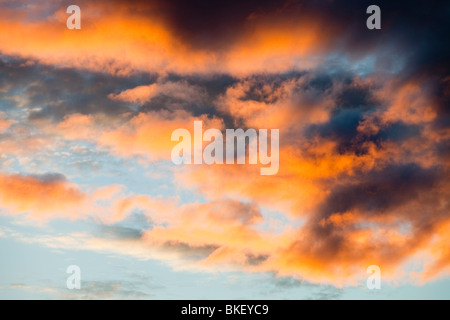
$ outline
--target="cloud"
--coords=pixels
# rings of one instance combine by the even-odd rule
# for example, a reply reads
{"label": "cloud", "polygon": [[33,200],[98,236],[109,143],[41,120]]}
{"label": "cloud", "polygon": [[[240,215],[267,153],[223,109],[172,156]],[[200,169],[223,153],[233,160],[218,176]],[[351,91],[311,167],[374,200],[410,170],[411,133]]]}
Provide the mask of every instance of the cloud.
{"label": "cloud", "polygon": [[28,126],[18,125],[10,123],[11,127],[6,131],[4,133],[0,133],[0,151],[2,155],[9,155],[24,156],[32,154],[40,151],[46,149],[51,149],[55,146],[50,138],[44,134],[38,133]]}
{"label": "cloud", "polygon": [[135,156],[142,156],[147,157],[152,160],[169,160],[171,155],[172,148],[178,143],[171,143],[171,136],[173,131],[179,128],[187,129],[193,132],[193,125],[195,120],[200,120],[204,122],[204,127],[221,129],[223,125],[220,119],[209,119],[205,116],[197,118],[184,111],[176,111],[174,112],[163,111],[157,112],[140,113],[123,125],[114,130],[102,132],[98,142],[101,145],[110,147],[115,154],[126,157]]}
{"label": "cloud", "polygon": [[[43,150],[54,150],[70,141],[73,154],[79,154],[87,141],[94,150],[108,151],[111,162],[115,157],[139,159],[143,165],[170,160],[172,131],[178,128],[191,129],[195,120],[202,120],[205,128],[280,128],[280,168],[277,176],[261,177],[257,166],[232,165],[186,166],[174,169],[176,186],[189,190],[196,200],[182,203],[176,198],[161,198],[129,191],[130,186],[108,185],[101,187],[75,185],[60,174],[35,175],[0,173],[0,197],[3,213],[43,221],[56,218],[77,219],[91,218],[106,227],[99,235],[79,234],[41,236],[32,240],[49,247],[88,250],[128,255],[138,259],[162,259],[177,267],[211,271],[230,270],[273,273],[320,283],[354,284],[365,275],[367,265],[379,264],[386,279],[409,279],[427,281],[448,273],[449,173],[450,128],[448,58],[449,46],[445,44],[448,4],[392,3],[382,2],[382,30],[369,32],[365,25],[366,2],[269,2],[265,1],[200,3],[196,8],[178,1],[80,2],[83,14],[82,31],[66,30],[64,4],[58,1],[42,5],[1,3],[0,66],[0,150],[2,155],[33,156]],[[263,226],[271,218],[262,212],[271,208],[294,223],[282,225],[276,234]],[[141,228],[121,225],[139,210],[146,218]],[[423,269],[415,275],[401,269],[413,259],[423,259]],[[436,12],[430,20],[428,5]]]}
{"label": "cloud", "polygon": [[190,85],[186,82],[169,82],[162,83],[157,83],[145,86],[141,86],[123,91],[118,94],[109,94],[110,99],[133,103],[142,104],[149,101],[153,98],[159,95],[167,96],[174,99],[179,100],[187,104],[203,100],[204,93],[202,92],[201,88]]}
{"label": "cloud", "polygon": [[[384,79],[351,77],[347,74],[328,76],[319,73],[306,72],[283,76],[260,75],[236,80],[217,95],[215,119],[204,114],[198,117],[186,110],[156,110],[120,116],[107,121],[98,115],[74,113],[66,116],[54,126],[41,122],[36,125],[48,135],[70,140],[87,140],[119,157],[143,157],[150,161],[167,160],[173,145],[169,144],[171,132],[177,128],[191,128],[194,120],[203,120],[206,127],[224,128],[224,121],[255,127],[278,125],[282,131],[279,174],[270,178],[261,176],[256,168],[226,165],[183,167],[176,170],[177,181],[181,186],[194,189],[208,198],[206,203],[179,204],[170,199],[157,199],[143,194],[130,194],[122,186],[109,186],[81,193],[78,202],[62,201],[57,206],[66,210],[63,215],[56,215],[56,208],[37,197],[25,193],[31,204],[25,208],[19,207],[20,192],[5,188],[4,194],[9,197],[8,208],[17,214],[31,211],[30,217],[78,217],[92,216],[106,224],[118,223],[141,209],[152,222],[152,226],[129,237],[85,239],[86,247],[99,252],[113,250],[111,246],[123,246],[118,254],[124,254],[132,247],[139,247],[135,257],[161,259],[182,268],[182,261],[189,261],[185,268],[213,271],[221,270],[243,270],[249,272],[273,272],[281,276],[294,276],[310,281],[340,285],[353,283],[365,275],[358,272],[373,264],[381,264],[387,279],[405,276],[401,271],[403,264],[427,251],[437,264],[429,268],[429,279],[445,269],[446,256],[432,245],[431,239],[446,222],[448,205],[440,200],[445,197],[447,163],[439,149],[429,147],[436,143],[445,143],[447,138],[436,134],[434,127],[435,117],[422,116],[420,121],[413,117],[424,104],[432,111],[437,108],[426,91],[404,82],[394,84],[396,90],[388,88],[392,84]],[[260,227],[265,221],[259,210],[260,205],[278,210],[294,219],[304,219],[300,227],[283,227],[281,232],[262,231]],[[39,185],[54,184],[66,195],[69,184],[60,176],[48,175],[27,179],[19,176],[14,178]],[[172,83],[161,91],[176,98],[177,91],[170,91]],[[418,97],[418,105],[409,106],[408,101],[414,101]],[[72,206],[84,214],[77,216]],[[60,246],[71,246],[65,239]],[[400,116],[392,116],[401,110]]]}
{"label": "cloud", "polygon": [[4,119],[3,120],[1,113],[0,116],[0,132],[6,131],[14,122]]}
{"label": "cloud", "polygon": [[133,279],[120,282],[110,281],[83,281],[82,288],[74,292],[60,287],[36,285],[29,285],[22,283],[11,283],[8,287],[9,289],[26,291],[34,294],[38,294],[44,292],[49,294],[52,299],[69,299],[92,300],[129,299],[149,299],[155,295],[150,293],[148,289],[156,290],[162,288],[153,284],[153,286],[142,284],[143,283]]}
{"label": "cloud", "polygon": [[61,215],[69,218],[73,218],[81,214],[77,209],[85,200],[85,195],[74,185],[70,183],[61,175],[29,176],[1,174],[0,191],[1,207],[11,213],[15,215],[29,212],[32,217],[40,217],[47,218],[52,215]]}
{"label": "cloud", "polygon": [[[83,28],[75,32],[65,29],[66,12],[62,2],[54,2],[46,6],[47,12],[36,6],[4,8],[0,21],[0,26],[3,30],[0,49],[3,53],[34,58],[45,64],[73,67],[124,75],[140,70],[152,72],[188,74],[197,73],[217,73],[246,74],[257,72],[283,72],[295,69],[308,69],[326,61],[325,52],[333,51],[353,59],[359,59],[377,50],[378,44],[384,43],[382,55],[386,61],[388,56],[402,58],[400,50],[414,42],[409,35],[415,32],[405,32],[409,27],[414,31],[419,28],[407,15],[411,14],[420,20],[424,4],[384,4],[382,32],[372,33],[365,26],[365,3],[354,1],[344,5],[326,2],[310,3],[252,1],[244,5],[235,1],[222,1],[212,4],[201,3],[194,8],[179,1],[139,1],[132,5],[122,1],[93,3],[80,1],[83,14]],[[430,49],[421,43],[410,61],[418,66],[421,59],[429,60]],[[429,28],[440,34],[437,22],[447,21],[439,15],[435,21],[426,20]],[[403,17],[393,16],[396,9],[406,11]],[[428,34],[417,31],[421,39],[426,39]],[[431,51],[436,48],[437,41],[433,38]],[[18,39],[28,39],[25,43]],[[19,17],[12,21],[11,16]]]}
{"label": "cloud", "polygon": [[[97,300],[107,300],[128,299],[132,300],[141,299],[150,299],[156,295],[151,293],[150,294],[146,285],[135,280],[130,280],[125,282],[105,281],[83,281],[83,285],[81,289],[75,291],[66,291],[60,290],[56,296],[59,299]],[[155,286],[152,290],[161,289],[160,287]]]}
{"label": "cloud", "polygon": [[28,219],[44,223],[52,219],[66,219],[71,220],[93,218],[107,224],[125,219],[134,209],[143,207],[148,210],[160,209],[165,201],[147,196],[130,194],[123,185],[111,185],[83,190],[76,184],[67,180],[63,174],[49,173],[41,175],[30,175],[1,173],[0,192],[1,208],[3,214],[16,216],[21,215]]}

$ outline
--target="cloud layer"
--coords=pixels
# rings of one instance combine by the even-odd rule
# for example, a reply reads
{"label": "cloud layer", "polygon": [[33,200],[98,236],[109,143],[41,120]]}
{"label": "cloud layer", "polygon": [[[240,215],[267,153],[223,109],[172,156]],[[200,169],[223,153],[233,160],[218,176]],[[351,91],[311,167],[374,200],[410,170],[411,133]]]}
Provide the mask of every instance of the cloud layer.
{"label": "cloud layer", "polygon": [[[54,219],[90,219],[113,229],[140,212],[148,223],[130,237],[119,233],[116,240],[84,234],[81,243],[90,250],[130,254],[139,259],[163,259],[177,268],[212,271],[231,270],[274,273],[320,283],[353,284],[363,276],[368,265],[378,264],[388,280],[426,281],[448,274],[450,266],[448,245],[450,184],[450,102],[449,47],[443,31],[448,24],[448,4],[409,2],[382,3],[382,30],[370,32],[365,26],[365,1],[336,2],[320,1],[248,1],[188,2],[180,1],[120,1],[78,2],[82,10],[82,30],[65,30],[65,6],[57,0],[38,6],[22,2],[0,1],[0,21],[0,211],[4,215],[44,222]],[[199,165],[176,167],[169,162],[174,143],[169,137],[176,128],[192,129],[194,120],[202,120],[205,128],[280,128],[280,169],[276,176],[260,176],[258,166],[236,165]],[[80,156],[74,149],[102,153],[102,169],[91,177],[69,175],[61,165],[61,174],[49,173],[53,162]],[[114,171],[108,167],[119,162],[122,170],[132,172],[133,161],[138,160],[141,184],[157,183],[173,185],[173,197],[137,191],[132,180],[119,175],[106,181],[99,176]],[[53,243],[56,247],[74,249],[69,237]],[[419,259],[422,269],[410,273],[405,266]],[[158,177],[145,174],[150,165],[157,168]],[[32,158],[43,159],[32,167]],[[52,245],[49,237],[42,245]]]}

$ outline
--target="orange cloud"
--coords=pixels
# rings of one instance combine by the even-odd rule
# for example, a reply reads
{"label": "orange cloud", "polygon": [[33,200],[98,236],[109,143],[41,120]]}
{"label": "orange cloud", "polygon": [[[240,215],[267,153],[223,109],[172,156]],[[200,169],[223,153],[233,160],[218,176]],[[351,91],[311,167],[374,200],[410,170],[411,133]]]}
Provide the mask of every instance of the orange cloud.
{"label": "orange cloud", "polygon": [[421,274],[419,276],[422,283],[441,277],[448,276],[450,269],[450,250],[449,246],[450,236],[450,219],[440,224],[435,231],[433,238],[429,247],[427,264],[426,263],[425,271]]}
{"label": "orange cloud", "polygon": [[[8,155],[28,155],[34,152],[48,148],[52,149],[53,145],[50,137],[43,134],[37,133],[28,127],[21,125],[15,125],[17,126],[8,127],[8,131],[0,141],[0,153]],[[8,122],[7,126],[11,126],[13,123],[9,121]]]}
{"label": "orange cloud", "polygon": [[[122,247],[121,252],[127,252],[126,247],[131,245],[130,252],[143,253],[141,249],[148,248],[149,252],[143,257],[166,260],[180,267],[176,261],[192,261],[186,267],[210,271],[225,270],[242,270],[248,272],[274,272],[279,275],[295,276],[308,281],[338,285],[355,284],[366,277],[365,270],[369,265],[376,264],[383,269],[383,279],[388,281],[412,276],[402,272],[403,263],[425,251],[433,258],[420,275],[420,280],[435,277],[448,269],[448,257],[447,242],[448,220],[437,220],[436,227],[424,228],[418,224],[409,232],[403,232],[397,220],[384,216],[369,218],[365,212],[350,211],[340,214],[336,213],[315,223],[312,214],[307,214],[306,224],[296,228],[286,225],[281,233],[273,233],[260,228],[265,221],[256,202],[247,203],[224,198],[204,203],[179,204],[177,199],[152,198],[148,196],[127,194],[123,186],[108,186],[85,193],[73,184],[57,176],[47,176],[37,177],[1,174],[0,193],[1,207],[14,215],[28,213],[31,218],[45,221],[50,218],[80,219],[89,215],[107,224],[115,223],[124,219],[135,210],[143,210],[154,226],[144,232],[139,240],[126,240],[116,243]],[[423,208],[434,208],[430,203],[435,200],[425,193],[402,208],[394,210],[390,215],[415,222]],[[83,239],[91,243],[93,250],[112,249],[100,239]],[[447,204],[443,203],[435,213],[436,217],[444,217]]]}
{"label": "orange cloud", "polygon": [[209,119],[205,116],[198,117],[194,117],[186,111],[178,111],[172,112],[167,111],[142,113],[134,117],[126,123],[116,129],[103,132],[97,142],[101,145],[111,148],[113,153],[127,157],[136,156],[143,156],[152,160],[170,160],[172,149],[178,142],[171,142],[171,136],[173,131],[179,128],[183,128],[188,130],[193,131],[193,125],[195,120],[199,120],[203,121],[205,130],[208,128],[213,128],[222,129],[223,125],[222,121],[218,119]]}
{"label": "orange cloud", "polygon": [[164,212],[170,208],[174,200],[153,198],[142,195],[135,195],[127,193],[125,187],[120,185],[111,185],[84,191],[77,185],[65,179],[65,177],[57,174],[49,174],[38,176],[0,173],[0,209],[2,213],[16,216],[23,215],[35,221],[45,222],[51,219],[83,219],[89,216],[108,224],[125,219],[134,209],[145,209],[152,217],[155,222],[163,221]]}
{"label": "orange cloud", "polygon": [[[245,74],[275,70],[280,72],[299,68],[303,69],[317,66],[319,62],[317,56],[327,45],[331,38],[330,30],[326,30],[312,19],[306,19],[283,21],[262,17],[258,17],[248,23],[244,32],[231,44],[220,50],[194,48],[177,34],[162,17],[157,15],[157,11],[147,10],[147,16],[131,11],[124,6],[99,3],[84,2],[82,6],[82,30],[67,30],[66,25],[67,15],[64,8],[60,7],[56,14],[44,20],[29,20],[33,12],[24,13],[21,9],[7,9],[0,17],[0,27],[3,31],[0,36],[0,51],[6,54],[32,58],[46,64],[73,67],[117,74],[130,74],[137,70],[162,73],[173,72],[182,73],[218,73]],[[27,9],[33,11],[33,6]],[[309,59],[312,54],[315,58]],[[55,2],[56,7],[61,6]]]}
{"label": "orange cloud", "polygon": [[185,82],[174,82],[156,83],[149,85],[145,85],[123,91],[118,94],[110,94],[109,97],[114,100],[116,100],[138,104],[143,104],[149,101],[154,97],[158,95],[163,95],[183,101],[183,103],[189,103],[204,100],[204,93],[201,88],[191,85],[184,81]]}
{"label": "orange cloud", "polygon": [[98,132],[96,132],[100,129],[96,127],[94,118],[91,116],[79,114],[74,114],[65,117],[62,122],[55,126],[54,128],[52,124],[48,125],[47,129],[52,132],[58,133],[64,136],[65,139],[72,140],[89,140],[96,136]]}
{"label": "orange cloud", "polygon": [[421,87],[420,83],[414,83],[413,80],[398,88],[396,88],[397,92],[392,92],[390,87],[386,86],[385,89],[388,93],[381,91],[379,93],[383,98],[390,101],[391,103],[388,108],[383,114],[382,118],[384,122],[391,122],[402,121],[409,124],[416,124],[425,122],[429,122],[436,118],[436,112],[431,99],[429,99],[427,92]]}
{"label": "orange cloud", "polygon": [[80,207],[86,199],[85,195],[78,187],[71,183],[58,177],[55,178],[51,176],[42,178],[30,176],[0,174],[0,191],[1,207],[5,209],[10,213],[16,215],[25,213],[29,213],[31,217],[45,219],[51,216],[57,216],[69,218],[75,218],[83,214]]}

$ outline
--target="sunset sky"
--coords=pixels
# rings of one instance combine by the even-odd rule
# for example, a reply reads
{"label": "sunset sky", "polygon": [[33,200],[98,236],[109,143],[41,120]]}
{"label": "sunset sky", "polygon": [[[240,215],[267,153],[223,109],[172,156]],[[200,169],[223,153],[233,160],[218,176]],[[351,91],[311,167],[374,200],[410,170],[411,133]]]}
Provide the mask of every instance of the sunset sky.
{"label": "sunset sky", "polygon": [[[450,43],[450,3],[442,1],[321,1],[144,0],[0,1],[0,299],[408,299],[427,298],[450,299]],[[203,121],[203,129],[279,129],[279,172],[275,175],[260,175],[261,164],[173,165],[171,133],[179,127],[193,131],[195,121]],[[368,30],[366,8],[373,3],[381,8],[381,30]],[[82,289],[70,291],[66,286],[67,266],[80,266]],[[373,264],[381,268],[382,289],[368,290],[366,268]],[[81,7],[81,31],[66,28],[68,5]]]}

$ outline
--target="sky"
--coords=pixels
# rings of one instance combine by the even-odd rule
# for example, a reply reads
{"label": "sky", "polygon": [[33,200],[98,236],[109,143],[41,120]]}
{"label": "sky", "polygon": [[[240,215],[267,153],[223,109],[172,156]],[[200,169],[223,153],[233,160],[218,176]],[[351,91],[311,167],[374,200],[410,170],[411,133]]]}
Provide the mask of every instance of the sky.
{"label": "sky", "polygon": [[[450,299],[450,46],[447,33],[450,28],[450,4],[442,1],[265,1],[136,0],[14,1],[0,1],[0,299]],[[260,175],[263,164],[173,164],[171,153],[178,142],[171,139],[172,132],[180,127],[194,133],[194,121],[202,121],[204,129],[279,129],[279,171],[273,175]],[[381,29],[368,30],[366,8],[374,3],[381,8]],[[81,8],[81,29],[67,29],[67,6],[74,4]],[[80,266],[81,289],[69,289],[66,284],[69,265]],[[374,265],[381,269],[381,289],[369,289],[367,267]]]}

